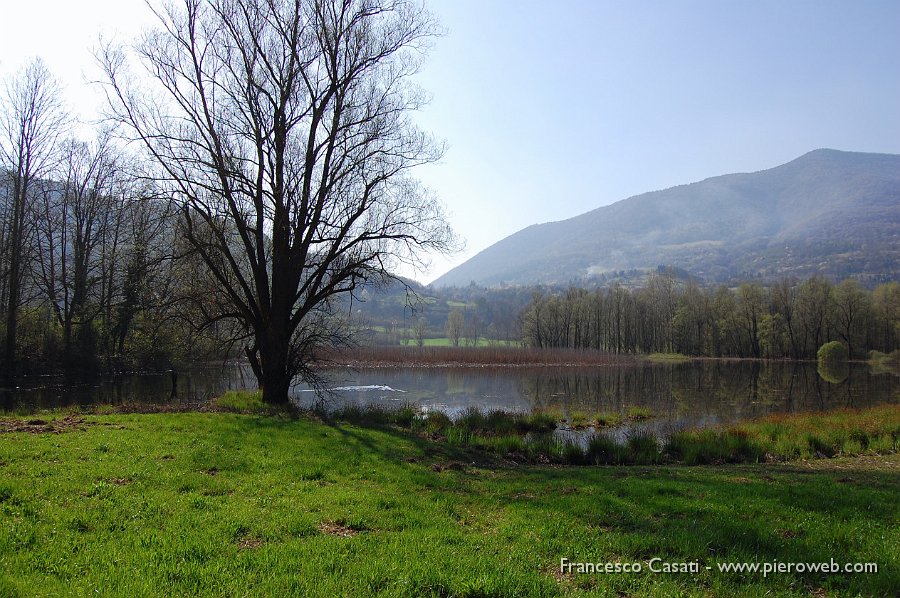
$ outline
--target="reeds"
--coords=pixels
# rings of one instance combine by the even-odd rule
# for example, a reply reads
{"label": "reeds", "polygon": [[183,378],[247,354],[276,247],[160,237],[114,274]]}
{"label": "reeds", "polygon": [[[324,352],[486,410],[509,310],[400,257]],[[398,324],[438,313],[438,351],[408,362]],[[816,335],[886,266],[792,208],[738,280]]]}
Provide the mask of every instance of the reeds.
{"label": "reeds", "polygon": [[488,347],[452,347],[376,346],[353,348],[321,355],[325,364],[337,367],[352,366],[400,366],[413,367],[436,366],[452,366],[469,367],[489,365],[498,366],[603,366],[637,364],[639,360],[633,356],[620,355],[592,350],[560,349],[544,349],[502,346]]}

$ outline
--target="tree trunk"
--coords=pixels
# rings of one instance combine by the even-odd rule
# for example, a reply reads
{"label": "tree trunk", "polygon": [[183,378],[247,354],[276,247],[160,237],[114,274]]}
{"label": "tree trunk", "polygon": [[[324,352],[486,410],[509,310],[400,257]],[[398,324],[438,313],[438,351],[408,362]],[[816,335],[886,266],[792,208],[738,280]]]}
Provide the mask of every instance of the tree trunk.
{"label": "tree trunk", "polygon": [[262,395],[262,399],[265,403],[273,405],[287,405],[289,401],[289,391],[291,380],[290,375],[284,370],[278,370],[273,368],[269,370],[264,368],[264,377],[261,385]]}
{"label": "tree trunk", "polygon": [[259,367],[261,378],[257,373],[259,386],[263,392],[263,402],[274,405],[286,405],[289,401],[288,393],[292,379],[292,375],[288,363],[289,346],[285,333],[281,330],[274,330],[275,326],[270,326],[267,334],[258,336],[260,360]]}

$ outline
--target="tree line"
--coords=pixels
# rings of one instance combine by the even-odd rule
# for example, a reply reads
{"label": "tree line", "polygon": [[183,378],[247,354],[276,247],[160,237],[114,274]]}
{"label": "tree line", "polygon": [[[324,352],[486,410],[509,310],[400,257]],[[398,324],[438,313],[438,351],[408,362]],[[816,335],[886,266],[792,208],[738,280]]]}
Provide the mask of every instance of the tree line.
{"label": "tree line", "polygon": [[871,350],[890,352],[900,347],[900,284],[894,282],[880,285],[870,292],[852,278],[835,284],[817,276],[801,282],[786,279],[767,286],[753,281],[736,287],[705,288],[694,282],[685,282],[665,273],[653,273],[645,287],[633,290],[617,285],[607,289],[588,290],[575,288],[556,294],[535,293],[521,315],[523,342],[533,347],[590,349],[621,353],[680,353],[691,356],[814,359],[818,348],[825,342],[837,340],[845,344],[853,358],[865,358]]}
{"label": "tree line", "polygon": [[110,129],[87,130],[86,139],[72,133],[78,129],[63,103],[60,88],[42,61],[37,58],[6,83],[4,96],[0,98],[0,159],[0,298],[3,347],[0,369],[6,375],[68,371],[86,372],[169,367],[182,360],[223,355],[221,326],[206,327],[201,314],[205,275],[191,256],[171,201],[159,192],[137,158],[120,145]]}

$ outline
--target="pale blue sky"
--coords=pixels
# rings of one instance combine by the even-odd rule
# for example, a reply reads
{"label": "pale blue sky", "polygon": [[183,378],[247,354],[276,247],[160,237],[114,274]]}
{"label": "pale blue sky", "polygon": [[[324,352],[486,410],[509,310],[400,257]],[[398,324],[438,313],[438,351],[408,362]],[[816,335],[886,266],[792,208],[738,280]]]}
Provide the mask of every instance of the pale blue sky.
{"label": "pale blue sky", "polygon": [[[457,230],[468,239],[468,250],[453,260],[454,264],[529,224],[567,218],[635,194],[732,172],[753,171],[775,166],[819,147],[859,151],[900,153],[900,1],[582,1],[536,2],[436,0],[430,4],[449,32],[435,47],[420,80],[434,98],[420,120],[423,125],[448,141],[450,149],[442,164],[428,169],[423,177],[452,209]],[[440,274],[449,264],[437,262],[433,274]]]}
{"label": "pale blue sky", "polygon": [[[727,173],[771,168],[818,147],[857,151],[900,153],[900,0],[785,0],[603,1],[425,0],[449,33],[435,44],[418,82],[434,96],[431,103],[417,118],[421,125],[449,143],[444,160],[419,172],[447,206],[457,231],[467,242],[467,249],[449,260],[437,257],[430,271],[413,275],[426,282],[500,239],[530,224],[567,218],[632,195]],[[18,1],[4,8],[4,29],[0,33],[0,77],[16,70],[28,57],[39,53],[65,85],[75,109],[89,119],[95,100],[82,81],[92,73],[90,48],[101,34],[128,39],[150,20],[142,0]],[[40,26],[19,26],[36,20],[38,10]]]}

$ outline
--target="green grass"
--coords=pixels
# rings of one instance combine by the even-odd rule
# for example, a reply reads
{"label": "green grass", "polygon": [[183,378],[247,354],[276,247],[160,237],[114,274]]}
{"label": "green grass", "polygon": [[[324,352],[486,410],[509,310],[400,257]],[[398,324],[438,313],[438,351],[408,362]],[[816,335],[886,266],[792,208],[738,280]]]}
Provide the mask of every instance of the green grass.
{"label": "green grass", "polygon": [[626,411],[626,419],[633,420],[644,420],[652,418],[653,414],[652,410],[648,407],[642,406],[631,406]]}
{"label": "green grass", "polygon": [[[515,465],[394,428],[371,429],[299,419],[224,413],[175,413],[171,414],[89,416],[72,420],[62,433],[0,432],[0,596],[100,595],[551,596],[580,592],[600,596],[722,596],[893,595],[900,583],[899,456],[812,461],[808,464],[561,468],[557,466]],[[715,568],[695,574],[559,575],[562,558],[593,562],[644,562],[656,556],[671,561],[696,561]],[[879,574],[727,574],[714,570],[720,562],[825,562],[832,558],[840,562],[877,562]],[[487,441],[526,450],[510,437],[499,435]],[[648,450],[647,438],[633,441]]]}
{"label": "green grass", "polygon": [[[423,346],[432,347],[448,347],[453,346],[451,340],[447,337],[441,337],[437,338],[423,338]],[[506,345],[506,342],[493,341],[484,337],[479,337],[474,346],[481,347],[492,347],[498,345]],[[401,340],[401,345],[408,346],[418,346],[417,340],[413,338]],[[458,346],[463,347],[472,347],[469,340],[461,337]]]}
{"label": "green grass", "polygon": [[619,413],[613,412],[600,412],[594,416],[594,425],[599,428],[614,427],[621,425],[623,421],[623,417]]}
{"label": "green grass", "polygon": [[262,401],[262,390],[230,390],[225,392],[222,396],[215,398],[212,402],[214,407],[224,411],[239,413],[248,413],[263,414],[271,411],[271,406]]}

